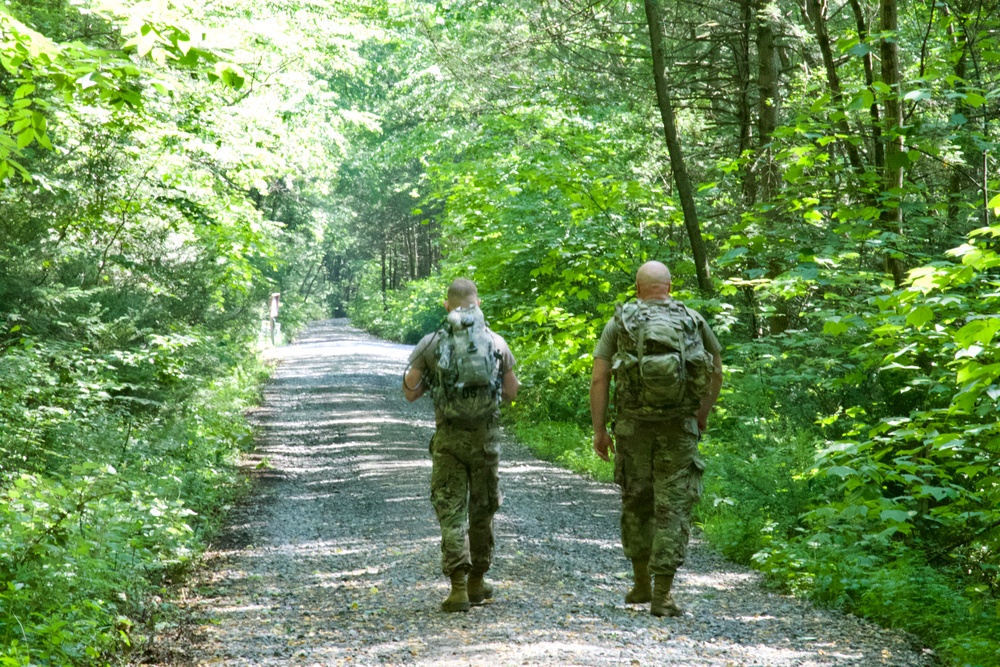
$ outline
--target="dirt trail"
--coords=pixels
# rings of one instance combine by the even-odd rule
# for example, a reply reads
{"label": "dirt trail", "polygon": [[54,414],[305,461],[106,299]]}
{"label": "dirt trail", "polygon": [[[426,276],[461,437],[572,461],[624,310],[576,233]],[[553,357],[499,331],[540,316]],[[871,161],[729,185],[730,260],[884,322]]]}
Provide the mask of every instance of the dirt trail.
{"label": "dirt trail", "polygon": [[448,584],[439,571],[438,529],[429,500],[430,459],[426,448],[434,426],[429,399],[407,404],[400,392],[400,377],[410,348],[373,339],[338,320],[313,324],[295,344],[279,350],[281,363],[254,418],[259,426],[258,448],[249,464],[267,461],[251,502],[234,513],[231,524],[184,591],[182,605],[186,622],[163,630],[154,643],[158,665],[489,665],[882,666],[915,667],[935,663],[904,635],[761,590],[757,574],[726,562],[697,542],[677,580],[676,599],[688,611],[681,619],[655,619],[643,608],[622,602],[630,573],[618,543],[616,488],[585,479],[536,460],[517,443],[505,442],[500,476],[506,499],[496,519],[497,554],[490,576],[497,585],[496,601],[466,613],[443,614],[437,610]]}

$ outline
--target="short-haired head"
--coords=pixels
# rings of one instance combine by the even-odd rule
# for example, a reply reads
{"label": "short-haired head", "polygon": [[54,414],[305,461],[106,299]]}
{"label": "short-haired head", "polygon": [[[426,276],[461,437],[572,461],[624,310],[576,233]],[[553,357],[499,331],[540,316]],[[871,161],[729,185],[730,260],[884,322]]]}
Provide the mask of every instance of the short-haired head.
{"label": "short-haired head", "polygon": [[449,286],[447,292],[447,298],[445,306],[449,311],[455,308],[461,308],[473,306],[478,306],[480,302],[476,285],[473,281],[463,278],[456,278]]}
{"label": "short-haired head", "polygon": [[637,297],[641,299],[664,299],[669,298],[672,285],[672,280],[670,272],[666,265],[657,261],[648,261],[639,268],[636,275],[636,287]]}

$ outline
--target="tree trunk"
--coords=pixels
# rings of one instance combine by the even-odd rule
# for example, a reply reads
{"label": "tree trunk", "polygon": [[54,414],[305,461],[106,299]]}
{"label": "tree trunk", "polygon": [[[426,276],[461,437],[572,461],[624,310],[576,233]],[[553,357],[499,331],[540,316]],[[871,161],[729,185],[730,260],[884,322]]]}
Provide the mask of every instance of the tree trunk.
{"label": "tree trunk", "polygon": [[660,5],[661,0],[645,0],[645,8],[650,35],[655,87],[672,171],[677,189],[694,260],[699,289],[705,294],[713,294],[713,288],[709,272],[705,247],[697,216],[692,188],[688,178],[682,151],[677,133],[676,124],[666,78],[666,60],[664,50],[662,13]]}
{"label": "tree trunk", "polygon": [[[963,176],[958,168],[952,167],[949,179],[949,190],[947,216],[950,229],[957,229],[959,221],[959,214],[963,206]],[[955,33],[953,25],[949,25],[948,31],[960,53],[954,67],[954,73],[956,77],[956,91],[961,92],[965,87],[963,82],[966,75],[966,55],[967,51],[964,32]],[[960,98],[956,98],[954,106],[954,114],[963,112],[963,103]],[[966,152],[972,146],[964,146]]]}
{"label": "tree trunk", "polygon": [[[780,101],[778,55],[774,37],[774,31],[769,18],[758,11],[757,39],[759,100],[758,105],[758,134],[760,163],[759,194],[761,202],[768,203],[779,193],[780,175],[774,160],[774,152],[769,144],[777,127]],[[782,334],[789,326],[788,302],[777,296],[774,312],[768,319],[769,330],[772,335]],[[786,269],[778,256],[772,254],[767,260],[766,277],[774,281]],[[764,213],[767,226],[773,230],[775,222],[774,208]]]}
{"label": "tree trunk", "polygon": [[[873,137],[873,151],[875,167],[880,171],[884,169],[885,161],[881,135],[881,123],[878,105],[875,100],[873,58],[870,49],[863,59],[866,85],[873,96],[873,101],[870,107],[871,125]],[[866,45],[869,39],[868,30],[860,0],[849,0],[855,16],[859,40]]]}
{"label": "tree trunk", "polygon": [[773,28],[767,18],[763,17],[758,19],[757,35],[759,100],[758,105],[758,140],[760,145],[762,165],[759,182],[761,188],[760,197],[763,202],[771,199],[777,191],[779,175],[773,157],[773,152],[769,146],[778,123],[778,112],[780,97],[778,86],[778,70]]}
{"label": "tree trunk", "polygon": [[[752,27],[753,17],[752,0],[740,0],[741,25],[733,51],[738,80],[737,116],[739,125],[739,142],[738,157],[743,157],[744,153],[752,148],[751,128],[753,120],[752,116],[750,92],[751,72],[750,56],[751,38],[750,32]],[[756,174],[751,164],[742,168],[742,192],[745,205],[752,207],[756,202]]]}
{"label": "tree trunk", "polygon": [[411,280],[415,280],[418,276],[418,270],[417,266],[419,259],[419,249],[418,228],[420,225],[419,221],[415,222],[411,222],[408,227],[408,234],[410,241],[409,271]]}
{"label": "tree trunk", "polygon": [[387,242],[383,237],[381,244],[381,301],[382,299],[383,310],[387,310]]}
{"label": "tree trunk", "polygon": [[[827,7],[826,0],[806,0],[806,12],[814,30],[823,60],[833,104],[837,111],[843,111],[843,99],[839,77],[833,55],[829,36],[826,25],[827,19]],[[854,171],[860,175],[864,172],[864,167],[857,147],[849,140],[853,135],[846,118],[841,116],[834,124],[838,131],[847,137],[843,143],[849,161]]]}
{"label": "tree trunk", "polygon": [[[900,102],[900,70],[896,33],[898,29],[896,0],[880,0],[880,30],[882,35],[880,47],[882,78],[889,90],[885,97],[885,132],[887,143],[886,148],[883,187],[886,198],[880,219],[884,231],[898,235],[902,233],[902,213],[899,196],[903,183],[904,163],[902,124],[902,106]],[[901,260],[892,254],[896,243],[889,243],[885,256],[886,270],[892,274],[895,285],[899,288],[905,277],[905,268]]]}

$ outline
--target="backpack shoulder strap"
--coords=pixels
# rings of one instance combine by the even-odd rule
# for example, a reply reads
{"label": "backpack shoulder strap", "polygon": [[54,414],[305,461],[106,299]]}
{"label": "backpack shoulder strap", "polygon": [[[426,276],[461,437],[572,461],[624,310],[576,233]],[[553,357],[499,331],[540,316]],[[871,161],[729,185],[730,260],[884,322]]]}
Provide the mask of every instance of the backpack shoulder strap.
{"label": "backpack shoulder strap", "polygon": [[614,318],[621,334],[627,335],[631,340],[636,341],[638,336],[636,315],[639,309],[639,304],[633,301],[622,303],[617,303],[615,307],[615,313]]}
{"label": "backpack shoulder strap", "polygon": [[680,304],[683,308],[686,314],[691,320],[694,324],[696,330],[700,329],[703,324],[705,324],[705,320],[703,316],[697,311],[684,305],[685,304]]}

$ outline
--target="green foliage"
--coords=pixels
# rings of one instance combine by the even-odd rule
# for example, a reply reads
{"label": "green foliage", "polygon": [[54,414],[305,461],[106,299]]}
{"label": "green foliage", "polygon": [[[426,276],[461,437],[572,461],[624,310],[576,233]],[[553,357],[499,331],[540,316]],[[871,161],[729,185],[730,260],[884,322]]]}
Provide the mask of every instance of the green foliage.
{"label": "green foliage", "polygon": [[344,210],[328,197],[348,127],[369,125],[368,117],[338,108],[330,82],[350,80],[359,64],[357,43],[372,36],[350,6],[298,8],[293,22],[284,3],[137,2],[132,0],[9,0],[0,11],[0,495],[0,664],[107,665],[138,644],[160,611],[152,596],[180,575],[243,488],[234,463],[252,439],[244,415],[265,373],[252,354],[269,294],[282,293],[281,323],[287,336],[308,319],[322,316],[336,276],[327,266],[327,255],[343,246]]}
{"label": "green foliage", "polygon": [[873,619],[886,626],[904,628],[920,636],[935,646],[946,664],[974,666],[995,664],[1000,652],[1000,644],[997,640],[1000,623],[996,610],[996,601],[982,588],[962,586],[963,575],[931,566],[917,554],[902,547],[875,555],[863,546],[800,541],[776,542],[754,559],[776,585],[828,605],[833,605]]}
{"label": "green foliage", "polygon": [[442,325],[446,312],[443,305],[446,297],[448,283],[439,276],[433,276],[427,279],[410,283],[406,288],[386,294],[384,299],[372,285],[377,279],[373,271],[369,271],[361,278],[361,289],[358,297],[351,305],[349,313],[354,323],[380,336],[412,344],[417,343],[423,335],[436,330]]}
{"label": "green foliage", "polygon": [[110,651],[120,651],[142,637],[134,631],[137,617],[152,618],[157,612],[148,598],[192,559],[206,531],[211,531],[241,487],[237,482],[234,457],[249,444],[250,434],[242,413],[254,398],[258,374],[240,370],[226,378],[203,386],[172,416],[161,410],[151,417],[108,412],[100,405],[79,404],[65,409],[67,418],[58,424],[60,441],[48,444],[54,460],[44,467],[35,457],[24,456],[31,468],[47,470],[14,475],[5,485],[0,538],[0,645],[7,646],[6,657],[38,664],[92,664]]}
{"label": "green foliage", "polygon": [[755,376],[741,376],[738,369],[730,367],[723,403],[714,416],[711,429],[701,442],[701,449],[706,465],[703,500],[696,509],[697,517],[709,541],[724,554],[737,562],[748,563],[755,554],[767,546],[767,535],[776,529],[787,530],[796,524],[799,515],[807,510],[814,497],[816,485],[803,478],[802,470],[810,467],[815,449],[808,433],[792,429],[790,423],[767,405],[768,388]]}
{"label": "green foliage", "polygon": [[[0,10],[0,63],[4,69],[3,88],[14,91],[9,100],[0,99],[0,181],[15,173],[29,180],[32,173],[18,160],[33,144],[48,150],[55,148],[49,136],[50,118],[59,107],[99,103],[112,109],[139,108],[143,105],[142,80],[156,75],[128,54],[150,59],[160,67],[169,62],[189,68],[207,60],[215,64],[205,75],[238,90],[243,84],[242,72],[238,66],[220,61],[217,55],[203,49],[197,41],[198,27],[173,24],[180,14],[160,15],[150,11],[142,12],[124,2],[91,3],[104,6],[87,9],[76,19],[89,30],[102,23],[106,29],[119,30],[125,41],[119,45],[112,43],[107,48],[77,40],[55,41],[15,18],[18,13],[58,33],[65,31],[73,19],[47,12],[47,8],[16,3]],[[158,81],[155,85],[162,93],[168,89]]]}

